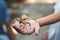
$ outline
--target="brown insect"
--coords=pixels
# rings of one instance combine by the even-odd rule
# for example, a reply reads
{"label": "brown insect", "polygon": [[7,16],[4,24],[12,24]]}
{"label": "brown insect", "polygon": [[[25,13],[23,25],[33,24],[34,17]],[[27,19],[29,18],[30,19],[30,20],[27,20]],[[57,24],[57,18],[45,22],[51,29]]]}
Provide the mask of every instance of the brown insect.
{"label": "brown insect", "polygon": [[[19,23],[25,24],[24,25],[24,26],[23,29],[27,23],[28,25],[29,23],[29,27],[31,24],[27,21],[29,20],[27,16],[25,15],[23,15],[19,18],[14,18],[19,21]],[[30,28],[31,28],[31,27],[30,26]]]}

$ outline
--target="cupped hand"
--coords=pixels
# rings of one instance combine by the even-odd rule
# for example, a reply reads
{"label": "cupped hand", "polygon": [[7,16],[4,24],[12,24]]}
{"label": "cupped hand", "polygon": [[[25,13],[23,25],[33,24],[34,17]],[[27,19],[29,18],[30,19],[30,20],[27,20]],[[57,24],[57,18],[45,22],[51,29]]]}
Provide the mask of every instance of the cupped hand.
{"label": "cupped hand", "polygon": [[[32,25],[27,24],[24,26],[25,25],[21,23],[20,25],[14,24],[12,24],[13,28],[18,32],[25,35],[29,35],[33,33],[34,31],[37,36],[39,33],[40,27],[38,22],[34,20],[29,20],[28,22]],[[24,27],[24,28],[23,29],[23,27]]]}

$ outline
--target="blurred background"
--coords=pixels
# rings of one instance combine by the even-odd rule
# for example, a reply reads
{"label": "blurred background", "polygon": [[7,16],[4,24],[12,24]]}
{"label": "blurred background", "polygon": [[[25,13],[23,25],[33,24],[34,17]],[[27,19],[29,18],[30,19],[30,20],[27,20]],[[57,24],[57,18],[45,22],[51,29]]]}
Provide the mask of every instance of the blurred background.
{"label": "blurred background", "polygon": [[[36,18],[34,19],[39,18],[40,18],[48,15],[53,13],[54,12],[54,8],[53,8],[56,1],[57,0],[6,0],[6,3],[8,7],[8,11],[10,15],[11,20],[11,22],[14,18],[19,17],[24,14],[28,15],[30,18]],[[14,33],[15,33],[16,37],[17,40],[43,40],[44,32],[45,31],[49,29],[49,25],[45,26],[41,28],[39,36],[35,36],[34,32],[32,35],[22,35],[18,33],[13,29]]]}

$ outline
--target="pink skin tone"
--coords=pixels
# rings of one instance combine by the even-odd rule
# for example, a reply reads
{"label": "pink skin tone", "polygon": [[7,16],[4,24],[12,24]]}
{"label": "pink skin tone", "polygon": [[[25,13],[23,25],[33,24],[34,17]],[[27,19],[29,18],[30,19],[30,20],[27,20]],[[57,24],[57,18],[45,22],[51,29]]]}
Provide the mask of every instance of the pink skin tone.
{"label": "pink skin tone", "polygon": [[[26,24],[25,27],[24,27],[24,24],[21,24],[21,25],[12,24],[13,28],[15,28],[20,33],[26,35],[32,34],[34,31],[37,36],[39,34],[40,27],[38,22],[34,20],[29,20],[30,24],[31,24],[31,26],[29,26],[29,24]],[[24,30],[23,27],[24,27]],[[31,27],[31,28],[30,28]]]}

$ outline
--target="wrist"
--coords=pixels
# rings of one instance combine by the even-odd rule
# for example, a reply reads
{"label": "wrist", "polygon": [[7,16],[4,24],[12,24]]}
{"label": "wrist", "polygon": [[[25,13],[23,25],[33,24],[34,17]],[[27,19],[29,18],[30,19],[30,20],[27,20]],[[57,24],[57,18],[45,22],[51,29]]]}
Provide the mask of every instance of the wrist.
{"label": "wrist", "polygon": [[40,19],[36,19],[36,20],[39,24],[41,28],[43,26]]}
{"label": "wrist", "polygon": [[39,20],[40,19],[36,19],[36,20],[39,24],[41,27]]}

